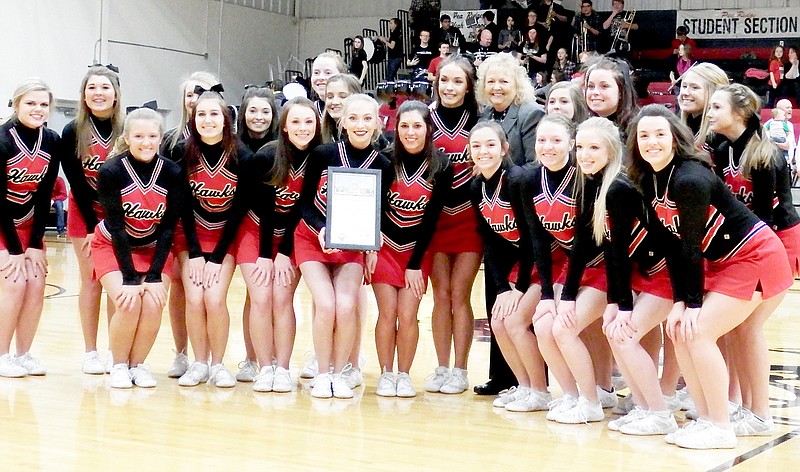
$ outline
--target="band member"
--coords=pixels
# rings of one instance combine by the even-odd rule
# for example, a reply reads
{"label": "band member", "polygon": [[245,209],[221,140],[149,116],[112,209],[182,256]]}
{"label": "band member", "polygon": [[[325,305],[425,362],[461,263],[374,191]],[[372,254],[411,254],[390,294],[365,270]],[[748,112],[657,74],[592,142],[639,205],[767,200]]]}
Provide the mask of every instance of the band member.
{"label": "band member", "polygon": [[598,13],[593,10],[593,4],[591,0],[582,0],[579,13],[574,17],[573,25],[576,40],[581,46],[578,50],[579,54],[586,51],[597,51],[598,49],[601,32],[603,28],[603,21]]}
{"label": "band member", "polygon": [[113,358],[110,380],[111,388],[156,387],[156,381],[144,363],[155,341],[161,322],[161,314],[167,299],[167,291],[173,266],[171,248],[174,229],[183,201],[183,184],[179,165],[157,154],[163,133],[163,121],[158,112],[145,108],[132,111],[127,117],[122,135],[124,141],[115,148],[113,157],[102,166],[99,172],[97,192],[106,217],[97,225],[97,231],[91,242],[91,254],[95,274],[113,302],[116,311],[109,325],[110,346]]}
{"label": "band member", "polygon": [[357,34],[352,41],[352,57],[349,72],[357,78],[360,84],[363,84],[365,77],[368,71],[368,62],[366,54],[363,47],[364,41],[363,37]]}
{"label": "band member", "polygon": [[[399,108],[397,114],[397,137],[392,155],[396,178],[389,190],[389,206],[385,208],[382,228],[383,242],[371,282],[378,306],[378,318],[375,329],[376,348],[382,372],[375,392],[380,396],[412,397],[416,395],[409,374],[416,350],[419,336],[417,316],[420,301],[425,292],[432,265],[432,256],[427,250],[445,201],[453,182],[453,171],[448,158],[434,147],[433,138],[434,131],[428,106],[418,101],[406,101]],[[397,374],[394,370],[395,352],[397,357]]]}
{"label": "band member", "polygon": [[[13,114],[9,120],[0,126],[0,165],[5,173],[4,178],[0,179],[0,263],[0,290],[3,294],[4,308],[0,320],[0,377],[23,377],[27,375],[46,375],[46,367],[29,353],[43,308],[47,263],[43,240],[52,190],[58,172],[60,153],[60,139],[57,133],[46,127],[53,101],[53,95],[49,87],[38,79],[28,79],[16,87],[12,100]],[[9,353],[12,337],[16,339],[16,358]]]}
{"label": "band member", "polygon": [[[104,66],[92,66],[82,80],[78,116],[64,128],[62,135],[64,148],[63,170],[70,184],[68,235],[76,254],[81,280],[78,298],[78,306],[84,340],[85,352],[82,362],[82,372],[89,374],[106,374],[108,364],[101,359],[97,349],[97,337],[102,287],[99,280],[93,276],[93,265],[88,252],[95,226],[104,217],[97,192],[97,176],[99,170],[108,157],[116,140],[121,134],[123,122],[119,81],[117,73]],[[113,314],[114,303],[107,303],[107,314],[109,322]]]}
{"label": "band member", "polygon": [[452,26],[452,20],[450,16],[444,13],[440,18],[439,41],[448,43],[450,47],[450,53],[455,54],[459,52],[460,48],[464,48],[466,44],[466,40],[458,27]]}
{"label": "band member", "polygon": [[624,0],[612,0],[612,10],[602,25],[603,29],[609,33],[611,41],[608,51],[617,55],[624,57],[628,55],[630,51],[629,35],[631,31],[639,30],[639,25],[626,20],[633,16],[632,13],[624,10]]}

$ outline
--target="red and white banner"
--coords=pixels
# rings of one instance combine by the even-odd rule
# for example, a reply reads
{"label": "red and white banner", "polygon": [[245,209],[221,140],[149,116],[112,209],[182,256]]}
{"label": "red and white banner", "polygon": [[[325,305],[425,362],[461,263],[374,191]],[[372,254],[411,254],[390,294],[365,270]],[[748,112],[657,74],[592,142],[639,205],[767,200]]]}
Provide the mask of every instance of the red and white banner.
{"label": "red and white banner", "polygon": [[686,26],[689,30],[688,37],[695,39],[767,39],[775,37],[785,38],[790,37],[800,37],[800,8],[762,9],[751,9],[692,10],[678,10],[677,15],[677,26]]}

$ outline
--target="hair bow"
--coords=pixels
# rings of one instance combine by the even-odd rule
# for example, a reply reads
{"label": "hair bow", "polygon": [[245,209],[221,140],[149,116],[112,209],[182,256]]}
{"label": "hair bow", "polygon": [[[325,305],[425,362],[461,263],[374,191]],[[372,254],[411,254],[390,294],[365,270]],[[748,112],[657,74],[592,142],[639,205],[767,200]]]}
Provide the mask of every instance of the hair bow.
{"label": "hair bow", "polygon": [[93,63],[88,66],[89,68],[94,67],[105,67],[110,70],[118,74],[120,72],[118,67],[111,64],[103,65],[99,63]]}
{"label": "hair bow", "polygon": [[199,96],[206,92],[215,92],[221,95],[224,89],[221,83],[219,83],[209,88],[211,89],[206,89],[200,85],[195,85],[193,93]]}
{"label": "hair bow", "polygon": [[142,104],[141,106],[132,106],[126,107],[126,114],[130,114],[133,111],[137,109],[143,108],[147,108],[156,111],[158,110],[158,105],[156,100],[152,100]]}

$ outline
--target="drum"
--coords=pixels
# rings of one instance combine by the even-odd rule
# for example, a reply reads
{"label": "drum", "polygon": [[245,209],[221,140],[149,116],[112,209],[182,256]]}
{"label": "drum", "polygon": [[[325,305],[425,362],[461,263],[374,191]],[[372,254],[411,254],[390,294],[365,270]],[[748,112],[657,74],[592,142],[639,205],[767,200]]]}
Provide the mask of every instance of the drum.
{"label": "drum", "polygon": [[416,81],[412,83],[411,91],[411,95],[415,98],[421,100],[427,100],[431,98],[432,86],[430,82],[426,81]]}
{"label": "drum", "polygon": [[395,82],[391,81],[377,83],[376,89],[376,94],[378,98],[383,101],[389,101],[395,97]]}
{"label": "drum", "polygon": [[297,82],[290,82],[285,85],[282,89],[282,93],[287,101],[297,97],[308,97],[308,94],[306,90],[303,85]]}
{"label": "drum", "polygon": [[394,92],[396,96],[401,97],[406,97],[411,94],[411,90],[412,82],[408,80],[399,80],[395,82]]}
{"label": "drum", "polygon": [[379,63],[383,61],[386,57],[386,47],[382,42],[378,41],[374,41],[370,38],[364,36],[364,43],[363,48],[367,57],[367,61],[370,63]]}

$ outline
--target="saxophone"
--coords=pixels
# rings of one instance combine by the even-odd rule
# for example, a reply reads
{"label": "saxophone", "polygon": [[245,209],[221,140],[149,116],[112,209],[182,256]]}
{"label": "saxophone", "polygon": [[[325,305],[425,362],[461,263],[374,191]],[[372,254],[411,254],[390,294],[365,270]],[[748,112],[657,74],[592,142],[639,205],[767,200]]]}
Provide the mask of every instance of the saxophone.
{"label": "saxophone", "polygon": [[553,1],[550,5],[546,19],[544,23],[545,28],[549,31],[551,28],[552,22],[555,15],[554,8],[555,3]]}

